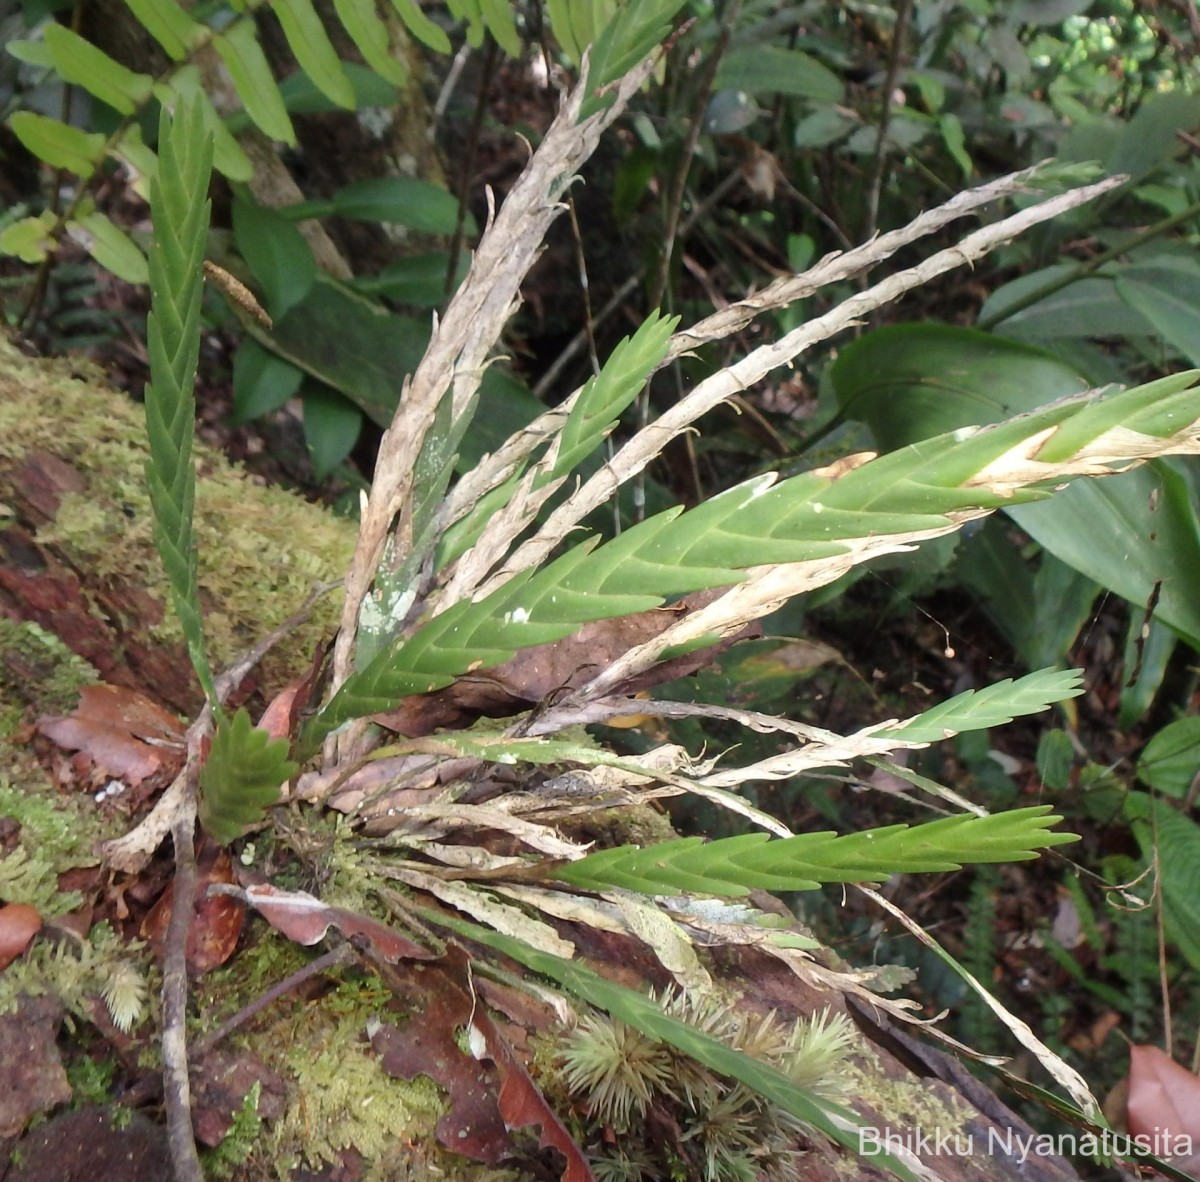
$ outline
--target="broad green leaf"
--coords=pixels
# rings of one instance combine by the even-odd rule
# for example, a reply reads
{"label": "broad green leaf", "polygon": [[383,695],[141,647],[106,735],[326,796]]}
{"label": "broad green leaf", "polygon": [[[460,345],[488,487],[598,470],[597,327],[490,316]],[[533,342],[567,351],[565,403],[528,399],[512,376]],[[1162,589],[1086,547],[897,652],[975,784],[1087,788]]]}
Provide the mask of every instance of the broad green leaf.
{"label": "broad green leaf", "polygon": [[55,247],[55,242],[50,232],[55,224],[56,218],[52,211],[47,210],[36,216],[22,218],[5,227],[0,233],[0,253],[16,257],[28,264],[40,264]]}
{"label": "broad green leaf", "polygon": [[1161,892],[1163,917],[1168,937],[1172,940],[1193,968],[1200,969],[1200,826],[1164,802],[1144,793],[1132,792],[1125,797],[1124,814],[1130,820],[1143,855],[1148,860],[1156,857],[1158,881]]}
{"label": "broad green leaf", "polygon": [[[397,302],[418,307],[436,307],[445,302],[447,295],[445,282],[449,264],[448,252],[435,252],[430,254],[411,255],[386,267],[375,275],[355,277],[354,283],[355,289],[366,294],[385,296]],[[450,290],[454,291],[465,276],[469,266],[469,255],[464,251],[459,253],[454,277]]]}
{"label": "broad green leaf", "polygon": [[247,19],[233,22],[225,32],[214,37],[213,44],[226,67],[248,116],[268,138],[295,147],[296,135],[271,69],[261,46],[255,24]]}
{"label": "broad green leaf", "polygon": [[937,123],[942,135],[943,142],[952,158],[959,167],[964,179],[969,179],[974,171],[974,166],[966,147],[966,139],[961,120],[952,112],[938,116]]}
{"label": "broad green leaf", "polygon": [[208,759],[200,775],[199,819],[204,829],[221,844],[228,844],[244,834],[251,827],[262,823],[266,809],[278,803],[282,786],[297,772],[298,765],[288,760],[288,741],[281,739],[272,739],[268,733],[254,727],[244,706],[231,718],[219,717]]}
{"label": "broad green leaf", "polygon": [[317,382],[305,381],[302,391],[305,436],[317,480],[324,479],[347,457],[354,446],[362,427],[363,415],[359,409],[340,395]]}
{"label": "broad green leaf", "polygon": [[1059,559],[1129,601],[1137,614],[1146,609],[1157,582],[1161,581],[1154,615],[1194,644],[1200,644],[1200,603],[1193,591],[1200,579],[1200,536],[1189,482],[1177,460],[1163,460],[1103,481],[1077,482],[1044,505],[1015,506],[1007,511],[1020,527]]}
{"label": "broad green leaf", "polygon": [[1087,382],[1051,353],[1017,342],[969,329],[933,324],[907,324],[887,327],[868,334],[843,349],[830,372],[839,405],[848,417],[865,421],[881,445],[892,448],[966,426],[993,423],[1087,389]]}
{"label": "broad green leaf", "polygon": [[[538,950],[517,939],[440,912],[421,912],[428,921],[500,952],[559,983],[571,993],[637,1029],[680,1050],[720,1074],[735,1080],[855,1153],[860,1149],[857,1113],[814,1096],[774,1068],[667,1014],[656,1000],[607,979],[578,962],[566,960]],[[872,1156],[872,1162],[885,1167],[907,1182],[916,1182],[911,1173],[887,1152]]]}
{"label": "broad green leaf", "polygon": [[34,156],[53,167],[64,169],[84,179],[90,177],[104,150],[105,137],[98,133],[87,133],[54,119],[27,111],[19,111],[10,118],[9,125],[19,140]]}
{"label": "broad green leaf", "polygon": [[547,480],[566,475],[582,460],[593,453],[616,424],[620,414],[636,397],[665,356],[668,339],[679,322],[679,317],[663,317],[659,312],[651,312],[633,336],[625,338],[615,347],[599,373],[584,386],[560,433],[557,453],[552,470],[546,476]]}
{"label": "broad green leaf", "polygon": [[173,61],[181,61],[187,54],[188,50],[202,42],[209,34],[205,26],[193,20],[180,6],[176,0],[126,0],[131,12]]}
{"label": "broad green leaf", "polygon": [[269,351],[251,337],[244,337],[238,347],[233,366],[233,417],[235,422],[242,423],[269,413],[281,406],[297,393],[304,378],[304,372]]}
{"label": "broad green leaf", "polygon": [[203,114],[206,128],[214,139],[214,167],[231,181],[248,183],[254,175],[253,165],[216,111],[204,88],[197,67],[189,64],[174,71],[167,81],[156,85],[154,89],[155,95],[166,109],[172,110],[180,100],[199,106]]}
{"label": "broad green leaf", "polygon": [[946,872],[971,864],[1033,859],[1040,849],[1077,840],[1075,835],[1047,831],[1063,818],[1050,814],[1050,806],[1039,805],[986,816],[961,814],[914,826],[897,825],[840,835],[829,832],[806,833],[779,840],[757,832],[708,842],[696,836],[643,847],[625,846],[602,850],[555,869],[552,877],[577,887],[599,890],[618,888],[649,894],[701,893],[723,896],[741,896],[756,888],[771,891],[815,890],[823,883],[878,883],[894,874]]}
{"label": "broad green leaf", "polygon": [[1152,618],[1147,625],[1143,616],[1132,613],[1125,643],[1124,666],[1130,676],[1122,681],[1116,726],[1123,731],[1131,730],[1145,718],[1166,678],[1172,657],[1180,641],[1178,635],[1161,621]]}
{"label": "broad green leaf", "polygon": [[965,731],[982,730],[1008,723],[1015,717],[1038,713],[1055,703],[1084,693],[1080,670],[1043,669],[1016,680],[1007,679],[978,690],[968,690],[945,701],[900,725],[878,732],[914,742],[934,742]]}
{"label": "broad green leaf", "polygon": [[14,40],[4,45],[4,51],[18,61],[42,69],[54,69],[53,57],[49,48],[43,40]]}
{"label": "broad green leaf", "polygon": [[1079,270],[1074,264],[1058,264],[1020,277],[999,287],[988,297],[980,311],[979,319],[1005,335],[1035,342],[1063,338],[1113,337],[1118,339],[1154,333],[1154,326],[1119,297],[1111,274],[1081,278],[1010,316],[1006,310],[1018,301]]}
{"label": "broad green leaf", "polygon": [[276,0],[272,9],[279,21],[289,45],[301,68],[318,88],[340,107],[352,110],[355,106],[354,89],[346,75],[311,0]]}
{"label": "broad green leaf", "polygon": [[93,209],[67,223],[67,232],[74,240],[78,241],[99,264],[127,283],[142,284],[149,282],[149,272],[146,257],[138,246],[104,214]]}
{"label": "broad green leaf", "polygon": [[430,19],[413,0],[390,0],[408,31],[419,41],[434,52],[449,56],[453,51],[450,41],[444,30]]}
{"label": "broad green leaf", "polygon": [[456,21],[465,22],[467,44],[473,49],[477,49],[482,45],[484,36],[484,28],[479,0],[446,0],[446,5],[452,16]]}
{"label": "broad green leaf", "polygon": [[280,320],[309,293],[316,278],[316,264],[308,243],[290,220],[269,209],[249,202],[235,200],[232,213],[235,244],[261,286],[267,311],[273,319]]}
{"label": "broad green leaf", "polygon": [[151,378],[145,389],[144,407],[150,455],[146,463],[146,476],[154,521],[154,540],[164,566],[193,667],[210,702],[217,700],[206,654],[198,592],[193,515],[196,476],[192,460],[194,428],[194,385],[199,354],[203,264],[211,208],[207,196],[213,156],[212,140],[205,130],[203,111],[198,105],[181,102],[173,120],[164,109],[160,117],[159,166],[151,185],[151,215],[154,231],[149,260],[151,307],[146,326]]}
{"label": "broad green leaf", "polygon": [[81,87],[123,115],[130,115],[151,97],[153,82],[149,75],[137,74],[121,65],[99,49],[62,24],[51,22],[45,26],[44,39],[50,49],[55,66],[65,80]]}
{"label": "broad green leaf", "polygon": [[121,163],[128,171],[132,186],[138,194],[148,201],[150,181],[157,171],[158,163],[157,157],[153,150],[144,143],[140,126],[134,122],[123,131],[116,143],[109,148],[109,154]]}
{"label": "broad green leaf", "polygon": [[[400,93],[394,85],[372,70],[353,62],[343,62],[342,67],[354,90],[356,110],[365,107],[392,107],[401,101]],[[292,114],[316,114],[342,109],[319,90],[303,71],[296,71],[280,82],[278,87],[286,108]]]}
{"label": "broad green leaf", "polygon": [[427,347],[429,326],[390,312],[318,272],[310,291],[266,332],[255,325],[247,328],[265,348],[344,395],[383,428],[391,422],[401,391],[404,375],[412,372]]}
{"label": "broad green leaf", "polygon": [[[332,198],[332,211],[343,217],[403,225],[420,232],[447,236],[454,233],[459,211],[459,201],[445,189],[431,183],[408,177],[380,177],[353,183],[339,190]],[[466,223],[467,233],[474,233],[473,219],[468,218]]]}
{"label": "broad green leaf", "polygon": [[1157,732],[1142,751],[1137,764],[1137,773],[1139,780],[1158,791],[1178,799],[1185,798],[1200,772],[1200,717],[1191,716],[1176,720]]}
{"label": "broad green leaf", "polygon": [[1190,95],[1178,90],[1153,94],[1142,103],[1133,117],[1125,126],[1117,145],[1105,162],[1109,175],[1128,173],[1133,183],[1141,180],[1182,149],[1179,133],[1193,129],[1200,120],[1200,95]]}
{"label": "broad green leaf", "polygon": [[1126,305],[1153,326],[1154,331],[1168,342],[1192,365],[1200,365],[1200,270],[1191,258],[1186,258],[1190,266],[1172,265],[1168,262],[1135,264],[1122,269],[1115,281],[1116,293]]}
{"label": "broad green leaf", "polygon": [[726,55],[719,66],[715,85],[720,88],[743,91],[750,94],[779,94],[804,98],[823,103],[842,102],[844,89],[843,83],[835,73],[814,58],[802,52],[774,45],[753,44],[739,47]]}
{"label": "broad green leaf", "polygon": [[392,54],[387,27],[377,14],[375,0],[334,0],[334,8],[345,29],[361,53],[367,65],[396,86],[403,86],[407,79],[407,73],[401,61]]}

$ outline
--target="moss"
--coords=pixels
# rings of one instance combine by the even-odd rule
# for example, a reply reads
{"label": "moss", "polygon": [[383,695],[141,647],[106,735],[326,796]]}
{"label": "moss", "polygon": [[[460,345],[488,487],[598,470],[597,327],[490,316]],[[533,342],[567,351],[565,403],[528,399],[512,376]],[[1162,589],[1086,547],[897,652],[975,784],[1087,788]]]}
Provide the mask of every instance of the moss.
{"label": "moss", "polygon": [[[62,361],[32,361],[0,334],[0,476],[31,453],[47,453],[68,462],[81,477],[84,486],[63,496],[54,520],[38,530],[38,541],[62,545],[100,575],[118,577],[144,589],[162,605],[168,602],[166,585],[153,545],[150,507],[142,476],[146,453],[141,409],[126,396],[103,386],[93,371]],[[339,579],[348,565],[354,543],[354,528],[283,490],[257,486],[248,494],[251,478],[199,442],[194,452],[198,476],[196,512],[200,585],[213,664],[220,669],[296,610],[314,582]],[[296,630],[265,665],[265,680],[278,686],[305,668],[318,641],[335,627],[340,606],[336,595],[327,596],[307,624]],[[157,632],[165,641],[182,639],[172,614],[165,611]]]}
{"label": "moss", "polygon": [[55,636],[32,622],[21,622],[0,616],[0,737],[10,735],[25,719],[28,714],[65,714],[75,707],[80,689],[99,680],[96,670],[86,661],[74,653]]}

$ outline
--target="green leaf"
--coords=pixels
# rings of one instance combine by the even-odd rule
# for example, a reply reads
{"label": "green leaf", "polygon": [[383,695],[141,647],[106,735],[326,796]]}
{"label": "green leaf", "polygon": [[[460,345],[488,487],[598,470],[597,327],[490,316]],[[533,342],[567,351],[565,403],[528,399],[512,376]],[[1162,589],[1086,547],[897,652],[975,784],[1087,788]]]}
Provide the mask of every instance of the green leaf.
{"label": "green leaf", "polygon": [[365,62],[384,78],[398,86],[403,86],[407,79],[407,73],[401,61],[392,54],[387,27],[377,14],[375,0],[334,0],[334,8],[345,29],[363,56]]}
{"label": "green leaf", "polygon": [[297,142],[295,132],[270,66],[262,49],[254,23],[248,19],[233,23],[225,32],[214,37],[213,44],[226,67],[248,116],[267,137],[294,147]]}
{"label": "green leaf", "polygon": [[965,865],[1031,859],[1043,848],[1079,840],[1075,835],[1047,831],[1063,818],[1051,814],[1047,804],[986,816],[961,814],[914,826],[896,825],[839,836],[830,832],[806,833],[774,841],[761,832],[707,842],[693,836],[645,847],[625,846],[603,850],[553,870],[553,878],[578,887],[597,890],[626,889],[645,894],[676,894],[684,891],[723,896],[741,896],[756,888],[775,892],[813,890],[823,883],[879,883],[894,874],[946,872]]}
{"label": "green leaf", "polygon": [[[455,232],[459,210],[458,200],[445,189],[431,183],[408,177],[380,177],[353,183],[339,190],[332,199],[332,211],[341,216],[355,219],[403,225],[419,232],[449,236]],[[467,233],[475,233],[473,219],[468,218],[466,223]]]}
{"label": "green leaf", "polygon": [[[354,90],[356,110],[371,106],[391,108],[401,101],[400,93],[394,85],[367,67],[351,62],[343,62],[342,67]],[[323,113],[342,109],[318,89],[303,71],[296,71],[280,82],[278,87],[287,111],[294,115]]]}
{"label": "green leaf", "polygon": [[103,154],[105,137],[98,133],[86,133],[55,119],[25,111],[19,111],[9,119],[9,126],[20,141],[33,155],[52,167],[64,169],[84,179],[90,177]]}
{"label": "green leaf", "polygon": [[325,478],[348,456],[355,444],[362,427],[363,415],[357,407],[329,388],[310,380],[305,383],[302,391],[305,436],[317,480]]}
{"label": "green leaf", "polygon": [[943,142],[952,158],[959,167],[964,179],[969,179],[974,171],[974,166],[966,147],[966,139],[962,123],[958,116],[951,112],[938,116],[937,123],[942,135]]}
{"label": "green leaf", "polygon": [[1160,262],[1127,266],[1120,271],[1115,282],[1116,293],[1127,307],[1142,317],[1192,365],[1200,365],[1200,269],[1191,257],[1178,260],[1165,259]]}
{"label": "green leaf", "polygon": [[1135,184],[1183,149],[1178,133],[1190,131],[1200,120],[1200,96],[1171,91],[1150,95],[1139,107],[1132,119],[1127,123],[1115,148],[1105,162],[1109,174],[1127,173]]}
{"label": "green leaf", "polygon": [[554,465],[547,475],[547,480],[566,475],[598,447],[616,424],[620,414],[636,397],[665,356],[668,340],[679,322],[679,317],[664,317],[657,310],[648,316],[633,336],[625,338],[615,347],[599,373],[584,386],[560,433]]}
{"label": "green leaf", "polygon": [[164,110],[160,122],[158,171],[151,184],[151,214],[154,232],[149,261],[151,309],[146,326],[151,378],[146,387],[144,404],[150,455],[146,463],[146,476],[154,521],[155,542],[166,573],[192,663],[209,701],[217,700],[205,651],[198,591],[193,517],[195,474],[192,458],[194,427],[194,384],[199,353],[203,263],[210,211],[207,193],[212,164],[212,139],[206,132],[201,108],[181,102],[173,121]]}
{"label": "green leaf", "polygon": [[510,57],[519,58],[522,52],[521,41],[515,26],[512,7],[508,0],[478,0],[484,25],[497,43]]}
{"label": "green leaf", "polygon": [[445,55],[450,55],[453,51],[449,38],[443,29],[429,18],[413,0],[391,0],[392,5],[408,30],[420,42],[433,51]]}
{"label": "green leaf", "polygon": [[1131,792],[1125,798],[1124,813],[1133,823],[1133,829],[1143,855],[1148,860],[1156,858],[1163,917],[1167,933],[1193,968],[1200,969],[1200,828],[1189,818],[1155,798],[1143,793]]}
{"label": "green leaf", "polygon": [[270,352],[251,337],[246,337],[239,344],[233,367],[233,417],[235,422],[242,423],[266,414],[280,407],[296,394],[304,377],[303,371]]}
{"label": "green leaf", "polygon": [[262,822],[265,810],[279,802],[281,786],[295,775],[299,765],[288,759],[288,741],[281,739],[272,739],[268,733],[254,727],[245,708],[240,708],[231,719],[221,715],[218,721],[208,759],[200,775],[199,819],[203,828],[222,844],[228,844],[244,834],[247,829]]}
{"label": "green leaf", "polygon": [[1143,750],[1137,764],[1137,777],[1150,787],[1169,796],[1179,799],[1186,797],[1200,771],[1200,717],[1185,717],[1172,722],[1156,733]]}
{"label": "green leaf", "polygon": [[1038,713],[1054,703],[1083,694],[1082,671],[1043,669],[1016,680],[1006,679],[979,690],[969,690],[957,695],[900,725],[887,728],[879,733],[913,742],[935,742],[965,731],[981,730],[1008,723],[1015,717]]}
{"label": "green leaf", "polygon": [[235,244],[262,288],[267,311],[273,319],[280,320],[309,293],[316,279],[316,263],[307,241],[291,222],[274,211],[245,201],[235,200],[232,212]]}
{"label": "green leaf", "polygon": [[36,216],[22,218],[5,227],[0,233],[0,254],[15,256],[23,262],[30,264],[40,264],[56,246],[50,232],[54,227],[56,219],[52,211],[47,210]]}
{"label": "green leaf", "polygon": [[1153,332],[1152,324],[1136,313],[1118,296],[1113,280],[1109,274],[1082,278],[1010,316],[1005,311],[1016,302],[1078,270],[1075,264],[1058,264],[1020,277],[996,289],[980,309],[979,320],[995,326],[1002,334],[1036,342],[1066,338],[1111,337],[1124,338]]}
{"label": "green leaf", "polygon": [[934,324],[907,324],[887,327],[865,335],[842,350],[830,372],[838,403],[848,417],[865,421],[880,444],[889,449],[966,426],[997,422],[1088,388],[1088,382],[1051,353],[1017,342],[970,329]]}
{"label": "green leaf", "polygon": [[299,65],[318,88],[333,102],[343,108],[353,110],[355,106],[354,89],[346,75],[311,0],[276,0],[272,9],[279,21],[289,45]]}
{"label": "green leaf", "polygon": [[[535,949],[524,942],[443,913],[421,910],[428,921],[493,949],[558,982],[571,993],[655,1039],[668,1043],[721,1075],[730,1077],[855,1153],[860,1147],[857,1115],[850,1110],[813,1095],[764,1062],[736,1050],[712,1036],[665,1013],[660,1004],[651,998],[611,981],[580,964]],[[872,1156],[872,1163],[885,1166],[907,1182],[915,1182],[910,1172],[886,1152]]]}
{"label": "green leaf", "polygon": [[142,284],[149,282],[149,272],[146,258],[139,247],[103,213],[94,210],[67,222],[67,231],[74,240],[78,241],[99,264],[127,283]]}
{"label": "green leaf", "polygon": [[55,66],[65,80],[81,87],[123,115],[130,115],[150,98],[154,81],[147,75],[137,74],[123,66],[64,25],[51,21],[45,26],[44,39],[51,52]]}
{"label": "green leaf", "polygon": [[808,54],[774,45],[754,44],[739,47],[725,56],[717,70],[716,87],[724,89],[740,90],[750,94],[777,94],[805,98],[822,103],[839,103],[843,100],[844,85],[835,73]]}
{"label": "green leaf", "polygon": [[[384,296],[399,303],[420,307],[436,307],[445,302],[447,295],[445,284],[449,261],[448,252],[435,252],[430,254],[411,255],[386,267],[375,275],[355,277],[354,283],[355,289],[365,294]],[[450,290],[454,291],[466,275],[469,265],[469,255],[465,251],[459,253],[456,270]]]}
{"label": "green leaf", "polygon": [[139,22],[159,44],[173,61],[179,61],[186,57],[189,50],[199,45],[208,35],[208,29],[203,25],[191,19],[175,0],[126,0],[129,8]]}

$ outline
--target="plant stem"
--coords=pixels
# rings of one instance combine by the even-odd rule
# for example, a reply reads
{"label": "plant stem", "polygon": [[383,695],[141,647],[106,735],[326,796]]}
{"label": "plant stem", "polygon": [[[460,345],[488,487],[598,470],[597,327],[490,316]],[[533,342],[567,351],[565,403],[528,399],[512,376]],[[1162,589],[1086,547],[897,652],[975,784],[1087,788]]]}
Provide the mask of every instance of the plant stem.
{"label": "plant stem", "polygon": [[899,0],[897,9],[887,70],[883,84],[882,105],[867,196],[867,208],[862,240],[867,241],[876,233],[880,198],[886,159],[885,149],[892,107],[892,98],[899,70],[900,60],[911,7],[911,0]]}

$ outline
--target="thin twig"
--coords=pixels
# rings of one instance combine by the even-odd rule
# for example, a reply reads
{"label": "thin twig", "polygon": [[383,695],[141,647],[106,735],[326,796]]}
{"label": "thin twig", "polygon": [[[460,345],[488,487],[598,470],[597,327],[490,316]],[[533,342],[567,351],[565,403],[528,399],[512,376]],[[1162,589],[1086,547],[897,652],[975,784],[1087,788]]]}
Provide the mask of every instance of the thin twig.
{"label": "thin twig", "polygon": [[867,206],[863,236],[865,240],[871,238],[876,230],[881,193],[886,160],[886,148],[895,87],[911,8],[911,0],[898,0],[890,54],[883,86],[882,105],[867,194]]}

